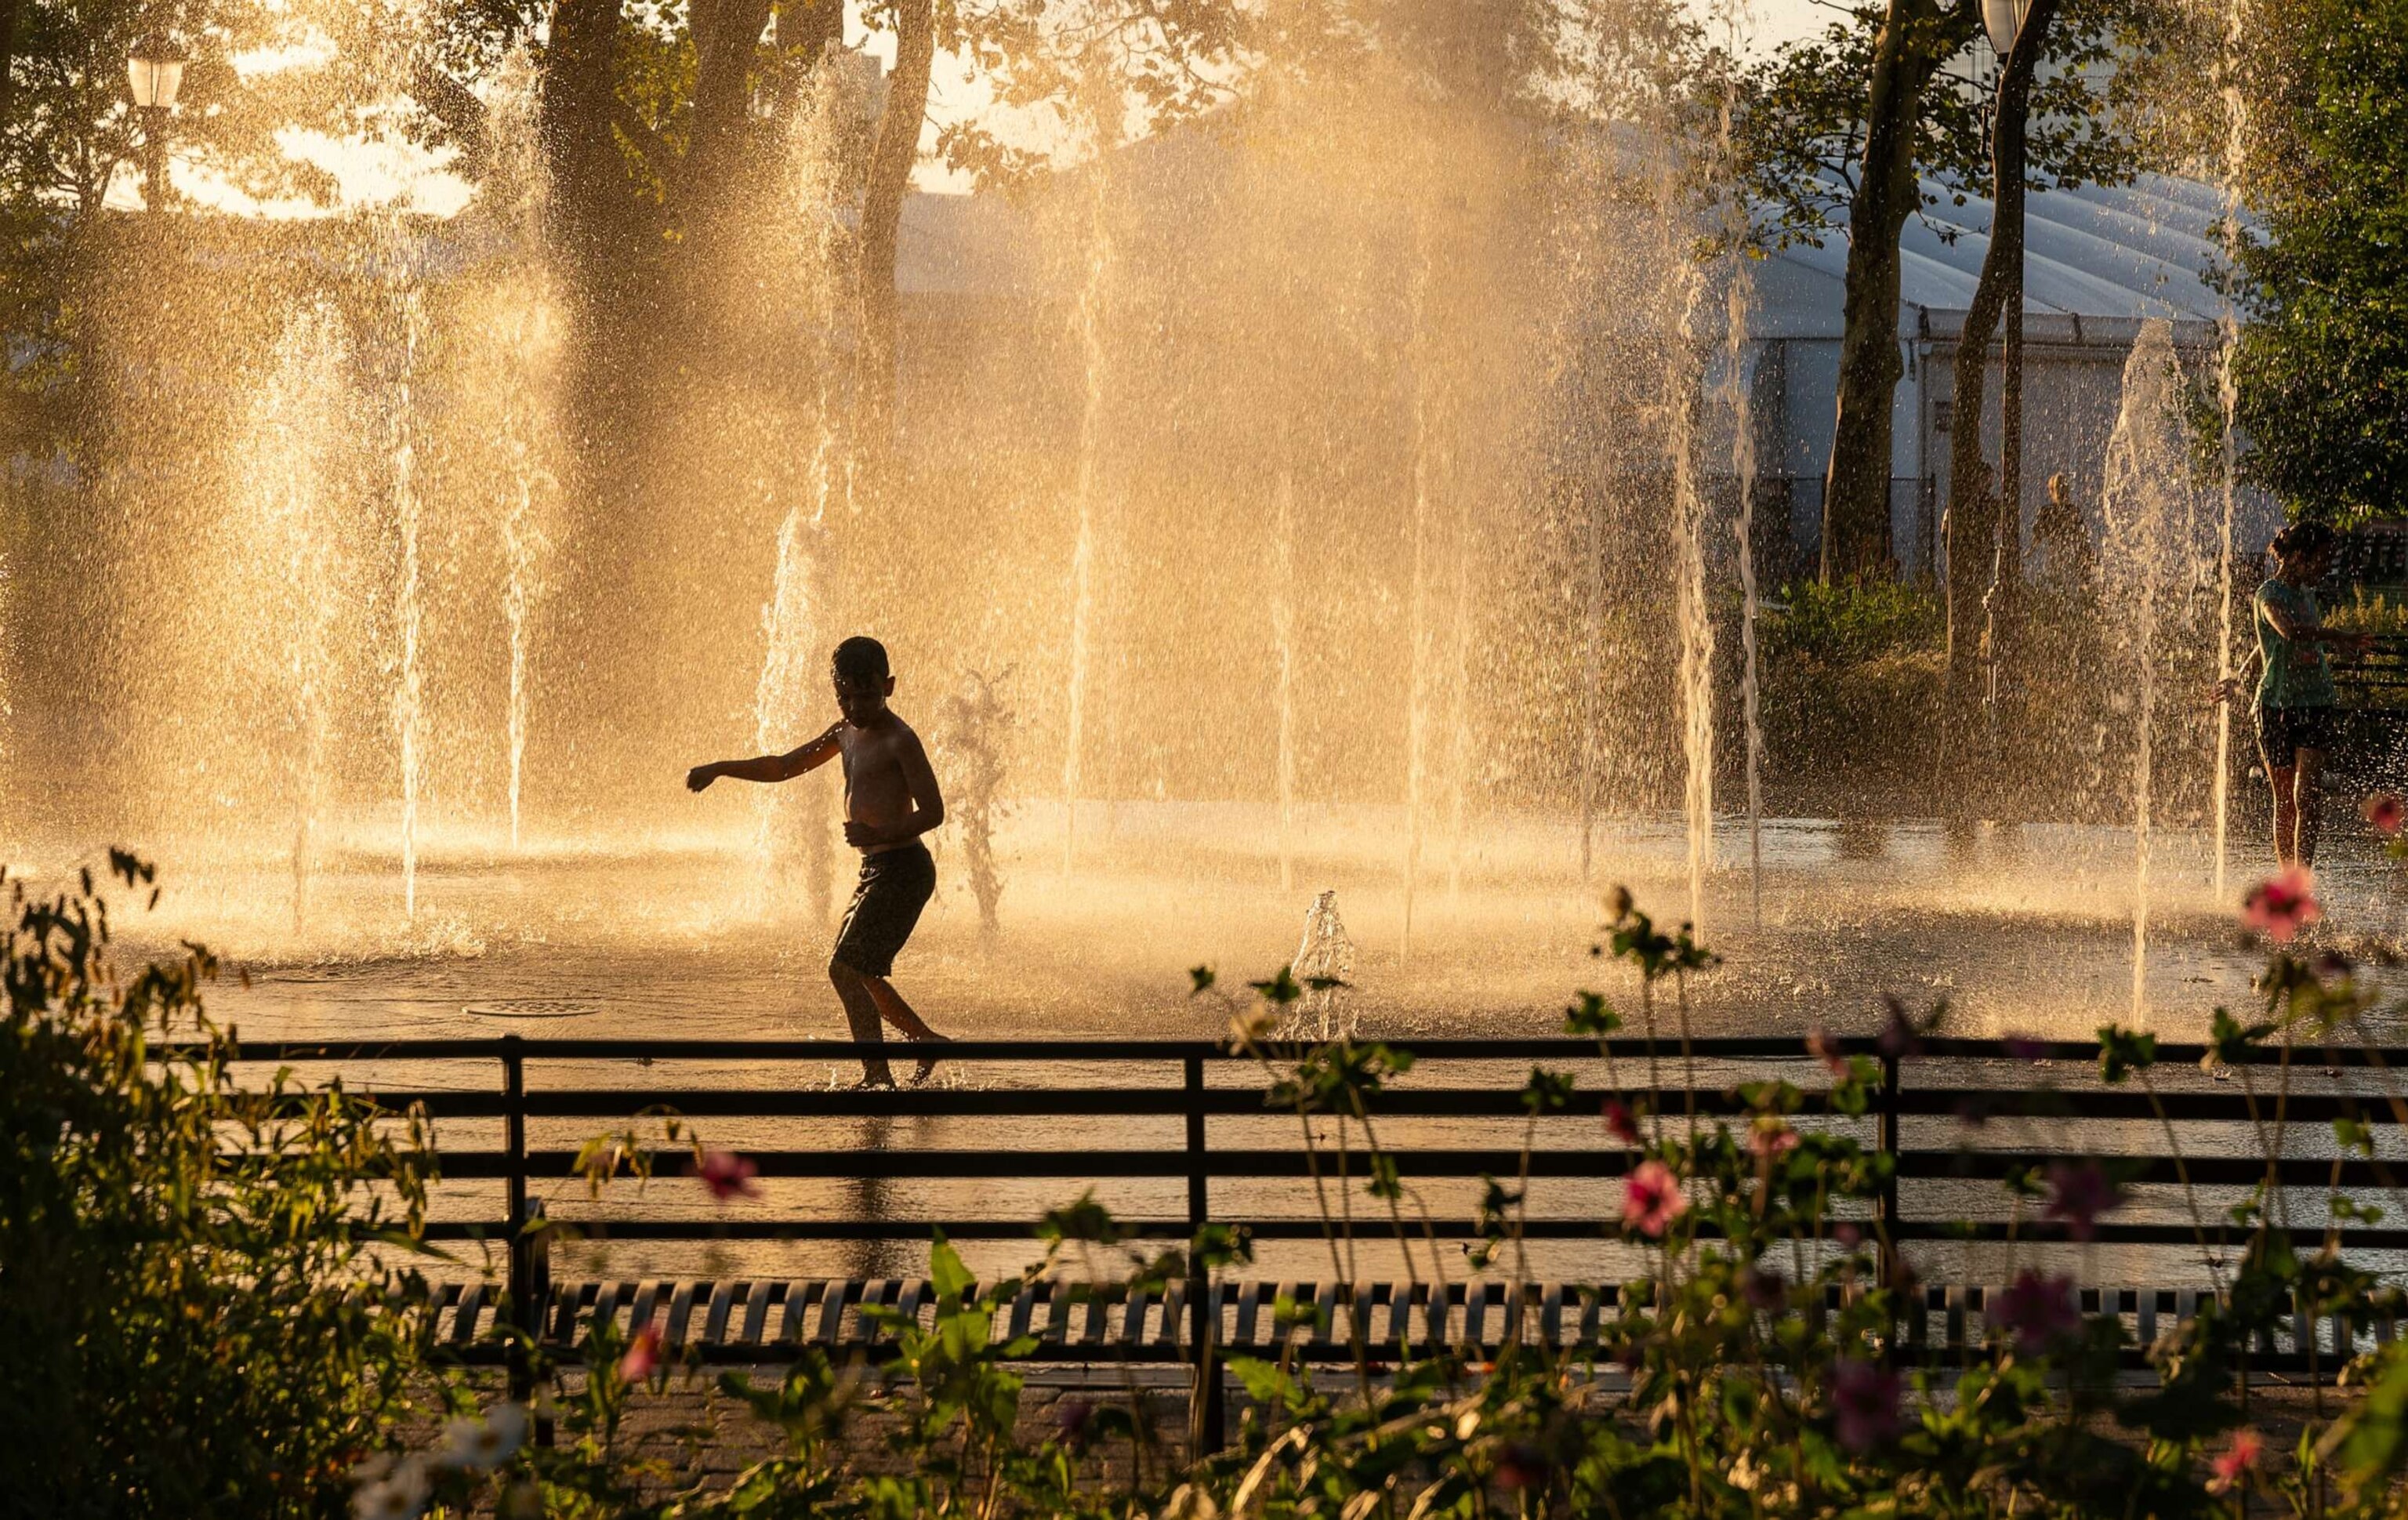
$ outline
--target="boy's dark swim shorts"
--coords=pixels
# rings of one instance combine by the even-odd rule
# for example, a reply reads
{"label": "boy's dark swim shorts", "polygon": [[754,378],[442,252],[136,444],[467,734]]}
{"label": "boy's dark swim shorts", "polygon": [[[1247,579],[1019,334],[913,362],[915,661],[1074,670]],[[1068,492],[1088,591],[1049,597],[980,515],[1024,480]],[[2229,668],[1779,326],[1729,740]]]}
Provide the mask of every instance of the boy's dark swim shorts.
{"label": "boy's dark swim shorts", "polygon": [[894,960],[910,937],[936,887],[935,861],[925,847],[916,842],[904,848],[864,855],[857,887],[844,918],[831,959],[862,974],[883,978],[891,975]]}
{"label": "boy's dark swim shorts", "polygon": [[2334,736],[2334,708],[2315,705],[2286,708],[2261,705],[2258,710],[2258,730],[2266,759],[2271,766],[2283,768],[2293,765],[2297,750],[2329,751]]}

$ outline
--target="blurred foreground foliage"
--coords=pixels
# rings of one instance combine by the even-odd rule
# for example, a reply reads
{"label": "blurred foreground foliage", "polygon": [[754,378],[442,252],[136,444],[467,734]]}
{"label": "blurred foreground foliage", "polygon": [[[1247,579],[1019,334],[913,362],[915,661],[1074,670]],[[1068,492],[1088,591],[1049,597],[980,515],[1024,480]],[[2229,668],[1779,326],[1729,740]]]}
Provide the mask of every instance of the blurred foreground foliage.
{"label": "blurred foreground foliage", "polygon": [[[0,1513],[47,1516],[306,1514],[337,1511],[352,1464],[404,1417],[423,1283],[373,1259],[379,1240],[415,1246],[433,1160],[416,1120],[381,1115],[335,1084],[304,1092],[285,1073],[238,1088],[232,1069],[233,1034],[206,1018],[200,991],[216,966],[198,946],[120,982],[108,960],[109,916],[87,872],[78,889],[45,898],[13,887],[0,1049]],[[130,889],[149,886],[150,867],[116,853],[111,868]]]}
{"label": "blurred foreground foliage", "polygon": [[[1599,1352],[1463,1346],[1432,1357],[1358,1343],[1352,1365],[1311,1368],[1295,1352],[1334,1329],[1312,1302],[1279,1301],[1285,1350],[1230,1364],[1253,1398],[1227,1450],[1195,1454],[1137,1390],[1065,1402],[1035,1435],[1023,1412],[1025,1339],[1000,1337],[997,1312],[1045,1274],[1150,1292],[1247,1263],[1247,1241],[1221,1228],[1159,1252],[1140,1246],[1090,1197],[1044,1217],[1040,1260],[982,1287],[947,1242],[932,1244],[929,1323],[882,1311],[898,1354],[881,1369],[810,1348],[775,1381],[731,1372],[718,1389],[780,1437],[780,1451],[733,1477],[704,1481],[635,1435],[646,1404],[690,1379],[652,1329],[599,1328],[577,1367],[540,1367],[536,1408],[480,1401],[473,1383],[411,1354],[419,1281],[374,1269],[364,1245],[388,1226],[405,1246],[422,1230],[427,1168],[414,1126],[390,1142],[341,1090],[237,1092],[196,993],[210,966],[199,950],[119,987],[105,967],[106,911],[90,889],[21,906],[7,968],[7,1173],[0,1235],[2,1511],[16,1513],[670,1516],[1313,1516],[1670,1515],[2200,1516],[2265,1511],[2330,1517],[2398,1514],[2408,1446],[2408,1342],[2344,1356],[2343,1384],[2274,1449],[2247,1425],[2250,1350],[2301,1313],[2366,1329],[2406,1308],[2398,1289],[2343,1256],[2335,1232],[2289,1228],[2293,1199],[2265,1184],[2213,1215],[2185,1188],[2182,1204],[2201,1250],[2224,1243],[2223,1294],[2143,1348],[2116,1316],[2081,1313],[2071,1281],[2027,1266],[1997,1298],[1982,1343],[1956,1367],[1925,1365],[1898,1334],[1920,1287],[1873,1205],[1893,1183],[1893,1160],[1856,1138],[1880,1089],[1879,1059],[1813,1036],[1828,1082],[1742,1083],[1732,1116],[1653,1111],[1689,1028],[1689,982],[1715,958],[1616,894],[1598,950],[1629,970],[1644,1057],[1605,1049],[1609,1091],[1584,1093],[1571,1073],[1534,1068],[1523,1093],[1525,1154],[1545,1118],[1595,1112],[1626,1160],[1619,1216],[1598,1223],[1641,1264],[1602,1308]],[[1469,1255],[1427,1233],[1428,1203],[1381,1140],[1376,1096],[1411,1071],[1411,1054],[1376,1043],[1266,1044],[1304,987],[1284,971],[1233,997],[1199,969],[1197,996],[1226,998],[1234,1045],[1260,1059],[1267,1112],[1291,1114],[1346,1198],[1326,1206],[1391,1220],[1409,1275],[1436,1288],[1468,1269],[1521,1280],[1527,1174],[1485,1180]],[[2377,994],[2339,958],[2273,954],[2248,1019],[2215,1011],[2209,1064],[2234,1068],[2251,1102],[2279,1112],[2291,1068],[2251,1063],[2256,1047],[2363,1040]],[[2012,1176],[2019,1234],[2082,1241],[2127,1198],[2108,1167],[2067,1155]],[[2110,1025],[2100,1031],[2100,1078],[2159,1099],[2156,1039]],[[1585,992],[1566,1011],[1566,1031],[1603,1041],[1626,1031],[1626,1012]],[[1940,1021],[1894,1005],[1879,1050],[1903,1059]],[[2260,891],[2253,922],[2286,936],[2314,905]],[[2342,1152],[2373,1154],[2372,1130],[2356,1119],[2333,1126]],[[2377,1205],[2330,1190],[2331,1218],[2380,1218]],[[158,1034],[196,1030],[197,1049],[165,1053]],[[1373,1161],[1348,1174],[1330,1165],[1340,1149]]]}

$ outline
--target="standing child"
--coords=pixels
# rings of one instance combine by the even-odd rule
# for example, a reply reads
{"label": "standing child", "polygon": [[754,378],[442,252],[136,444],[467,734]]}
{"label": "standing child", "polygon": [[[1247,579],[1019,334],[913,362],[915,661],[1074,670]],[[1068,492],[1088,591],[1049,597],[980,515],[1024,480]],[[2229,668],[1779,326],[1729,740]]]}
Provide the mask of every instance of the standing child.
{"label": "standing child", "polygon": [[[917,734],[886,704],[896,688],[885,648],[875,639],[858,636],[845,639],[833,652],[833,679],[841,721],[788,753],[697,766],[687,776],[688,788],[699,793],[722,776],[765,783],[787,781],[840,755],[845,768],[845,839],[863,853],[860,878],[832,954],[828,975],[845,1009],[855,1042],[882,1043],[881,1016],[915,1042],[943,1042],[890,984],[893,965],[935,889],[935,865],[921,837],[943,824],[945,807],[932,768]],[[861,1086],[893,1086],[892,1073],[882,1056],[865,1057]],[[939,1058],[921,1056],[915,1082],[926,1080]]]}
{"label": "standing child", "polygon": [[[2275,850],[2279,866],[2312,868],[2320,836],[2320,774],[2333,738],[2335,689],[2326,651],[2329,646],[2361,652],[2370,641],[2362,635],[2325,627],[2314,588],[2329,568],[2339,541],[2336,533],[2325,523],[2302,520],[2276,533],[2269,548],[2274,569],[2252,598],[2260,672],[2257,692],[2257,729],[2272,792]],[[2223,695],[2237,695],[2237,676]]]}

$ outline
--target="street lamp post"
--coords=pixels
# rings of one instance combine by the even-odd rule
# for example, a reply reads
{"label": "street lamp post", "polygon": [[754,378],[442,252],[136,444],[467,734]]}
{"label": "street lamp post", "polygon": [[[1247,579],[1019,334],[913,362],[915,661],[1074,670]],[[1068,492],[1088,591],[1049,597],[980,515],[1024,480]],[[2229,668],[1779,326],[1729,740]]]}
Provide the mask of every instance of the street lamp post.
{"label": "street lamp post", "polygon": [[145,209],[157,210],[164,205],[165,191],[165,146],[167,121],[179,93],[184,60],[171,46],[155,39],[139,44],[126,61],[130,98],[144,121],[145,185]]}

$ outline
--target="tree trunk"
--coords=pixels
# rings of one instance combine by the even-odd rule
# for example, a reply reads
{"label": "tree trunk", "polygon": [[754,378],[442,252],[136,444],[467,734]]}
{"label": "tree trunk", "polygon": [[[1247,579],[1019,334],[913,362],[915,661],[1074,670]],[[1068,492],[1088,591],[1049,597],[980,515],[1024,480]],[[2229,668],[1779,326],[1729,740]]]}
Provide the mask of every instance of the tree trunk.
{"label": "tree trunk", "polygon": [[14,101],[13,65],[19,24],[21,0],[0,0],[0,129],[4,129],[12,123]]}
{"label": "tree trunk", "polygon": [[680,187],[684,221],[705,248],[716,239],[727,216],[741,200],[746,175],[752,71],[770,12],[770,0],[693,0],[688,13],[696,59],[690,136]]}
{"label": "tree trunk", "polygon": [[623,195],[625,166],[613,127],[615,98],[614,60],[622,0],[557,0],[552,9],[549,40],[544,53],[538,112],[538,126],[552,187],[552,241],[584,275],[610,261],[617,234],[614,204]]}
{"label": "tree trunk", "polygon": [[870,159],[864,194],[860,235],[857,405],[859,446],[871,490],[881,490],[886,482],[893,442],[898,309],[896,269],[899,222],[925,114],[934,52],[934,0],[896,0],[897,54]]}
{"label": "tree trunk", "polygon": [[1825,582],[1889,575],[1891,568],[1889,483],[1893,443],[1891,408],[1902,367],[1897,331],[1900,295],[1899,237],[1906,219],[1920,208],[1914,150],[1925,89],[1942,61],[1954,50],[1956,34],[1936,0],[1892,0],[1877,40],[1867,109],[1865,151],[1851,204],[1849,250],[1844,280],[1844,319],[1833,446],[1825,485],[1820,572]]}
{"label": "tree trunk", "polygon": [[1943,753],[1964,757],[1979,754],[1987,689],[1982,646],[1987,633],[1990,660],[1997,656],[1995,615],[2007,581],[2018,576],[2020,555],[2001,552],[2006,536],[2020,539],[2019,484],[2003,470],[1994,481],[1982,442],[1990,338],[2003,313],[2007,318],[2006,397],[2009,440],[2018,441],[2021,278],[2024,250],[2027,118],[2031,81],[2057,7],[2057,0],[2034,0],[2000,76],[1993,128],[1993,216],[1988,244],[1954,360],[1949,507],[1947,520],[1947,642]]}

